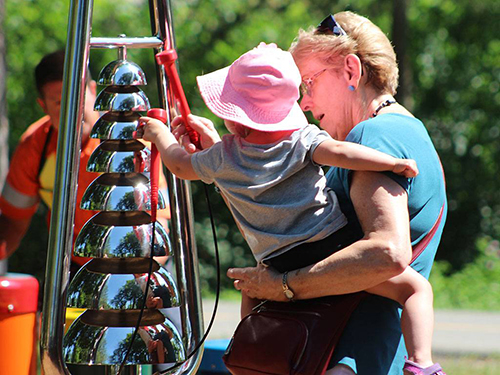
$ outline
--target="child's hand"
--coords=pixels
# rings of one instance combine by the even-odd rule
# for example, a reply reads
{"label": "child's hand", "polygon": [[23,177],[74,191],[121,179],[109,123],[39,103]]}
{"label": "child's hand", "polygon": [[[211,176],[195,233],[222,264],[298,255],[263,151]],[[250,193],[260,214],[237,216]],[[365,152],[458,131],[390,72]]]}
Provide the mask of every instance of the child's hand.
{"label": "child's hand", "polygon": [[419,172],[415,160],[411,159],[396,159],[396,162],[394,167],[393,170],[394,173],[410,178],[417,176]]}
{"label": "child's hand", "polygon": [[145,116],[144,116],[139,119],[139,124],[135,133],[134,136],[135,139],[142,139],[149,142],[155,143],[159,142],[159,138],[168,131],[167,126],[163,123],[160,120]]}
{"label": "child's hand", "polygon": [[[202,149],[206,149],[210,147],[221,140],[212,122],[208,119],[190,114],[188,117],[188,123],[191,128],[199,134]],[[185,150],[192,153],[199,151],[196,147],[190,140],[188,133],[185,127],[183,117],[181,116],[176,116],[171,123],[172,129],[172,133]]]}

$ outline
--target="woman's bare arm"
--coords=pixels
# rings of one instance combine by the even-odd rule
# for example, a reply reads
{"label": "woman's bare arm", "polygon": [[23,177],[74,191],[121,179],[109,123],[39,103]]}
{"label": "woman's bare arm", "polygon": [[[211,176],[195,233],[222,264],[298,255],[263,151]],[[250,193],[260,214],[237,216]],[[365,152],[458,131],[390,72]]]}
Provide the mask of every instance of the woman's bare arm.
{"label": "woman's bare arm", "polygon": [[[298,299],[304,299],[355,292],[367,289],[401,273],[409,263],[411,258],[411,245],[409,231],[409,218],[407,206],[407,195],[403,188],[387,176],[372,172],[354,172],[350,194],[365,236],[360,240],[316,264],[289,273],[288,282]],[[235,287],[246,292],[249,297],[264,299],[285,300],[281,285],[281,275],[260,265],[259,267],[228,270],[228,276],[235,279]]]}

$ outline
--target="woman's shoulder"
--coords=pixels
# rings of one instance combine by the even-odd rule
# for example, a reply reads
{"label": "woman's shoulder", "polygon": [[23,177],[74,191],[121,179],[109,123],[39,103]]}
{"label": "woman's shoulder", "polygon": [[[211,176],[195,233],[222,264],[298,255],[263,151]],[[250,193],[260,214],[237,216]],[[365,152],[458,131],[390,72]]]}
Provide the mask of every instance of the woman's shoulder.
{"label": "woman's shoulder", "polygon": [[419,138],[423,136],[428,137],[427,131],[422,121],[414,117],[395,113],[389,113],[363,121],[354,127],[349,134],[346,140],[358,143],[363,143],[363,140],[370,139],[379,139],[388,138],[401,141],[405,141],[410,137],[415,137]]}
{"label": "woman's shoulder", "polygon": [[370,119],[360,122],[355,128],[359,126],[363,128],[373,129],[390,128],[395,126],[400,127],[410,127],[408,128],[422,127],[423,125],[422,121],[415,117],[402,114],[398,113],[387,113]]}

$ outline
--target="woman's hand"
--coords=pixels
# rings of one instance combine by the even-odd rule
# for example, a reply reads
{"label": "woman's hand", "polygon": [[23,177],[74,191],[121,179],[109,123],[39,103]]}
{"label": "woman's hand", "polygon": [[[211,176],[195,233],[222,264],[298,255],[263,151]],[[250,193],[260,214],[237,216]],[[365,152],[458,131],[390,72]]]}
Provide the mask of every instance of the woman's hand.
{"label": "woman's hand", "polygon": [[[221,139],[212,122],[208,119],[190,114],[187,118],[190,127],[200,135],[200,143],[203,150],[221,141]],[[171,124],[173,134],[186,151],[193,153],[200,150],[192,143],[190,139],[184,123],[184,120],[182,116],[176,116]]]}
{"label": "woman's hand", "polygon": [[257,267],[237,268],[232,268],[227,271],[227,276],[234,280],[234,285],[236,289],[242,291],[249,297],[263,300],[288,301],[284,295],[281,280],[281,274],[271,268],[263,266],[259,264]]}

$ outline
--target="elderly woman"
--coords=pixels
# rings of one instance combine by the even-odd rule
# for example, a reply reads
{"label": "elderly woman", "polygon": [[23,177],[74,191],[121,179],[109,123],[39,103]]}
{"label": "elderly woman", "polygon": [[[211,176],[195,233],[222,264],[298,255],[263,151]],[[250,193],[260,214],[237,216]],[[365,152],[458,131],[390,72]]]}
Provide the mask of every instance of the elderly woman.
{"label": "elderly woman", "polygon": [[[348,228],[361,239],[316,264],[289,272],[287,278],[270,268],[260,266],[240,269],[230,269],[227,275],[235,280],[234,286],[252,298],[286,301],[291,290],[294,299],[306,299],[324,296],[345,294],[370,289],[403,272],[409,266],[428,278],[446,218],[446,200],[444,178],[438,156],[423,124],[393,98],[399,81],[396,57],[390,42],[380,29],[365,18],[350,12],[343,12],[328,17],[316,28],[300,32],[290,50],[300,70],[303,80],[302,110],[311,112],[323,128],[334,138],[359,143],[401,158],[415,159],[421,175],[411,180],[389,173],[350,171],[338,168],[331,169],[328,174],[328,185],[336,192],[342,210],[348,219]],[[353,314],[335,351],[328,374],[363,374],[372,375],[401,374],[406,353],[401,333],[400,305],[392,300],[370,294],[361,303]],[[209,147],[219,139],[211,122],[193,116],[187,121],[200,133],[203,148]],[[409,374],[440,374],[440,369],[430,371],[406,366]],[[184,145],[193,152],[195,147],[184,139]],[[183,133],[182,125],[176,129],[178,135]],[[173,125],[177,125],[181,120],[175,119]],[[281,284],[285,278],[288,285]]]}
{"label": "elderly woman", "polygon": [[[327,176],[331,188],[336,192],[342,209],[353,231],[360,231],[360,240],[314,265],[288,273],[288,285],[297,299],[304,299],[350,293],[368,289],[400,273],[409,265],[428,278],[446,218],[446,201],[444,175],[435,149],[423,124],[393,98],[399,81],[395,52],[385,34],[369,20],[351,12],[342,12],[326,18],[316,29],[301,31],[290,49],[303,77],[303,95],[301,106],[304,111],[310,111],[324,129],[334,138],[359,143],[401,158],[411,158],[416,160],[421,174],[410,181],[390,173],[356,172],[337,168],[330,170]],[[405,350],[400,328],[400,306],[391,300],[371,295],[360,304],[354,313],[335,351],[330,374],[400,374],[404,364]],[[254,298],[286,301],[282,287],[282,276],[272,270],[259,266],[254,268],[230,269],[227,275],[235,280],[234,286]],[[424,237],[428,242],[420,254],[411,252]]]}

